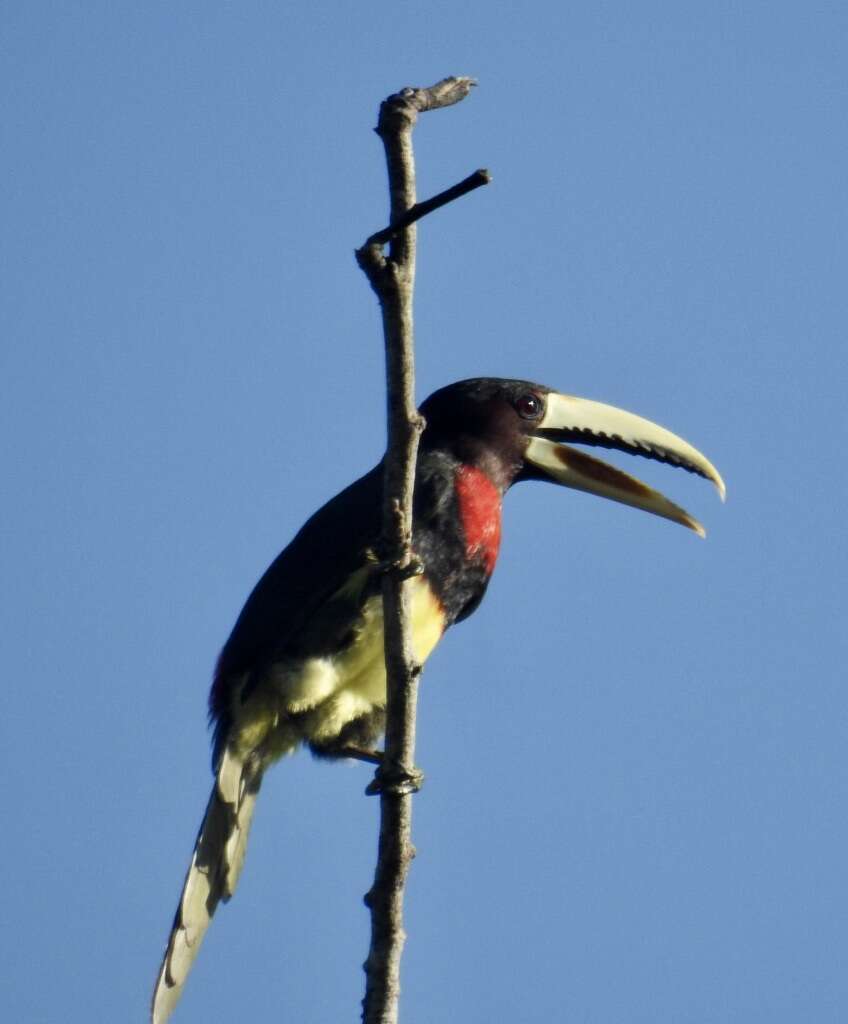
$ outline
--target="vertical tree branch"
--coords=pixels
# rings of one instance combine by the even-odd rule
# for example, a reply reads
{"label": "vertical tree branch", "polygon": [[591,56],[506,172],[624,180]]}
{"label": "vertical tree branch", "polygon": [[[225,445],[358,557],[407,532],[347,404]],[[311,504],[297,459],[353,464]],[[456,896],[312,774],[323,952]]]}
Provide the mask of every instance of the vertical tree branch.
{"label": "vertical tree branch", "polygon": [[[417,445],[425,424],[416,409],[414,389],[413,296],[415,269],[416,219],[456,196],[438,197],[417,209],[412,133],[419,112],[450,105],[463,99],[475,83],[471,78],[448,78],[427,89],[405,89],[382,102],[377,131],[385,147],[391,204],[389,228],[370,237],[355,255],[380,301],[386,353],[388,412],[388,442],[384,466],[383,547],[381,554],[386,566],[383,584],[385,655],[387,674],[387,721],[384,757],[369,791],[381,793],[381,816],[377,863],[373,885],[366,897],[372,920],[371,945],[364,967],[367,981],[362,1013],[365,1024],[394,1024],[397,1020],[400,960],[405,937],[402,920],[404,882],[414,851],[411,840],[411,796],[421,779],[414,765],[416,705],[420,668],[414,661],[405,581],[415,570],[412,542],[412,501]],[[455,192],[457,196],[488,180],[484,174],[480,180]],[[382,249],[387,240],[391,246],[387,258]]]}

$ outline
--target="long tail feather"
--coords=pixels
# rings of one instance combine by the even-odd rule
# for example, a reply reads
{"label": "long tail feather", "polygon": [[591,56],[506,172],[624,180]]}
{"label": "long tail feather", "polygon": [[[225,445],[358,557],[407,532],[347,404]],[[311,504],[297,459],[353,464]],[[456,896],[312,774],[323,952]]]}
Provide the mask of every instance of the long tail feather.
{"label": "long tail feather", "polygon": [[225,749],[220,763],[216,779],[199,832],[153,996],[151,1018],[153,1024],[165,1024],[177,1003],[208,926],[219,902],[228,900],[234,892],[244,861],[248,834],[262,773]]}

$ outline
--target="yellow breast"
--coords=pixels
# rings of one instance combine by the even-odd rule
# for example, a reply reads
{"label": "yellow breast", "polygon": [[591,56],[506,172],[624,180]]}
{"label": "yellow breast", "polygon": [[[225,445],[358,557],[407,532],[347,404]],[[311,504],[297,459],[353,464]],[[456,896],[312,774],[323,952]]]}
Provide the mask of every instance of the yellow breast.
{"label": "yellow breast", "polygon": [[[238,747],[242,755],[262,748],[264,757],[271,761],[293,751],[305,737],[320,744],[331,743],[349,722],[386,705],[386,688],[382,597],[378,594],[368,598],[362,607],[353,640],[339,654],[274,665],[261,685],[256,688],[246,704],[239,704],[237,710]],[[445,628],[444,610],[423,576],[410,579],[405,584],[410,605],[413,657],[422,665],[438,642]],[[297,716],[296,724],[290,716]]]}
{"label": "yellow breast", "polygon": [[[318,662],[322,663],[322,696],[312,705],[316,711],[310,718],[314,740],[319,742],[330,740],[350,721],[386,704],[386,689],[382,597],[376,594],[365,603],[362,613],[362,626],[353,643],[340,654],[328,659],[312,659],[304,665],[305,673],[316,672]],[[432,592],[424,577],[414,577],[405,584],[409,598],[413,655],[418,664],[423,664],[438,642],[444,630],[445,616],[441,604]]]}

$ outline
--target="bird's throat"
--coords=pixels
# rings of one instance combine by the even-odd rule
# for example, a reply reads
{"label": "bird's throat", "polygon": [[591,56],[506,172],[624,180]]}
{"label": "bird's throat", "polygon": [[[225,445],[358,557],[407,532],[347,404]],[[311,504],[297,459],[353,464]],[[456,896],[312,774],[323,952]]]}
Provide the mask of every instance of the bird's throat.
{"label": "bird's throat", "polygon": [[461,523],[465,540],[466,556],[469,560],[482,560],[488,574],[493,571],[499,550],[501,535],[501,493],[488,476],[479,468],[469,465],[461,465],[456,473],[455,487]]}

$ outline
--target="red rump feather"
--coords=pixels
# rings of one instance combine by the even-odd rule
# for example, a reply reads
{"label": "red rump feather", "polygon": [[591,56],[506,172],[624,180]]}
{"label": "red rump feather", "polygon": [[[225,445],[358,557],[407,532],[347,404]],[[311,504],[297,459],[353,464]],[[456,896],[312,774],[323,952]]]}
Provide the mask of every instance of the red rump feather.
{"label": "red rump feather", "polygon": [[464,465],[456,471],[455,488],[458,500],[459,512],[466,544],[466,554],[469,559],[481,557],[489,574],[493,571],[499,550],[501,535],[501,493],[484,472],[474,466]]}

